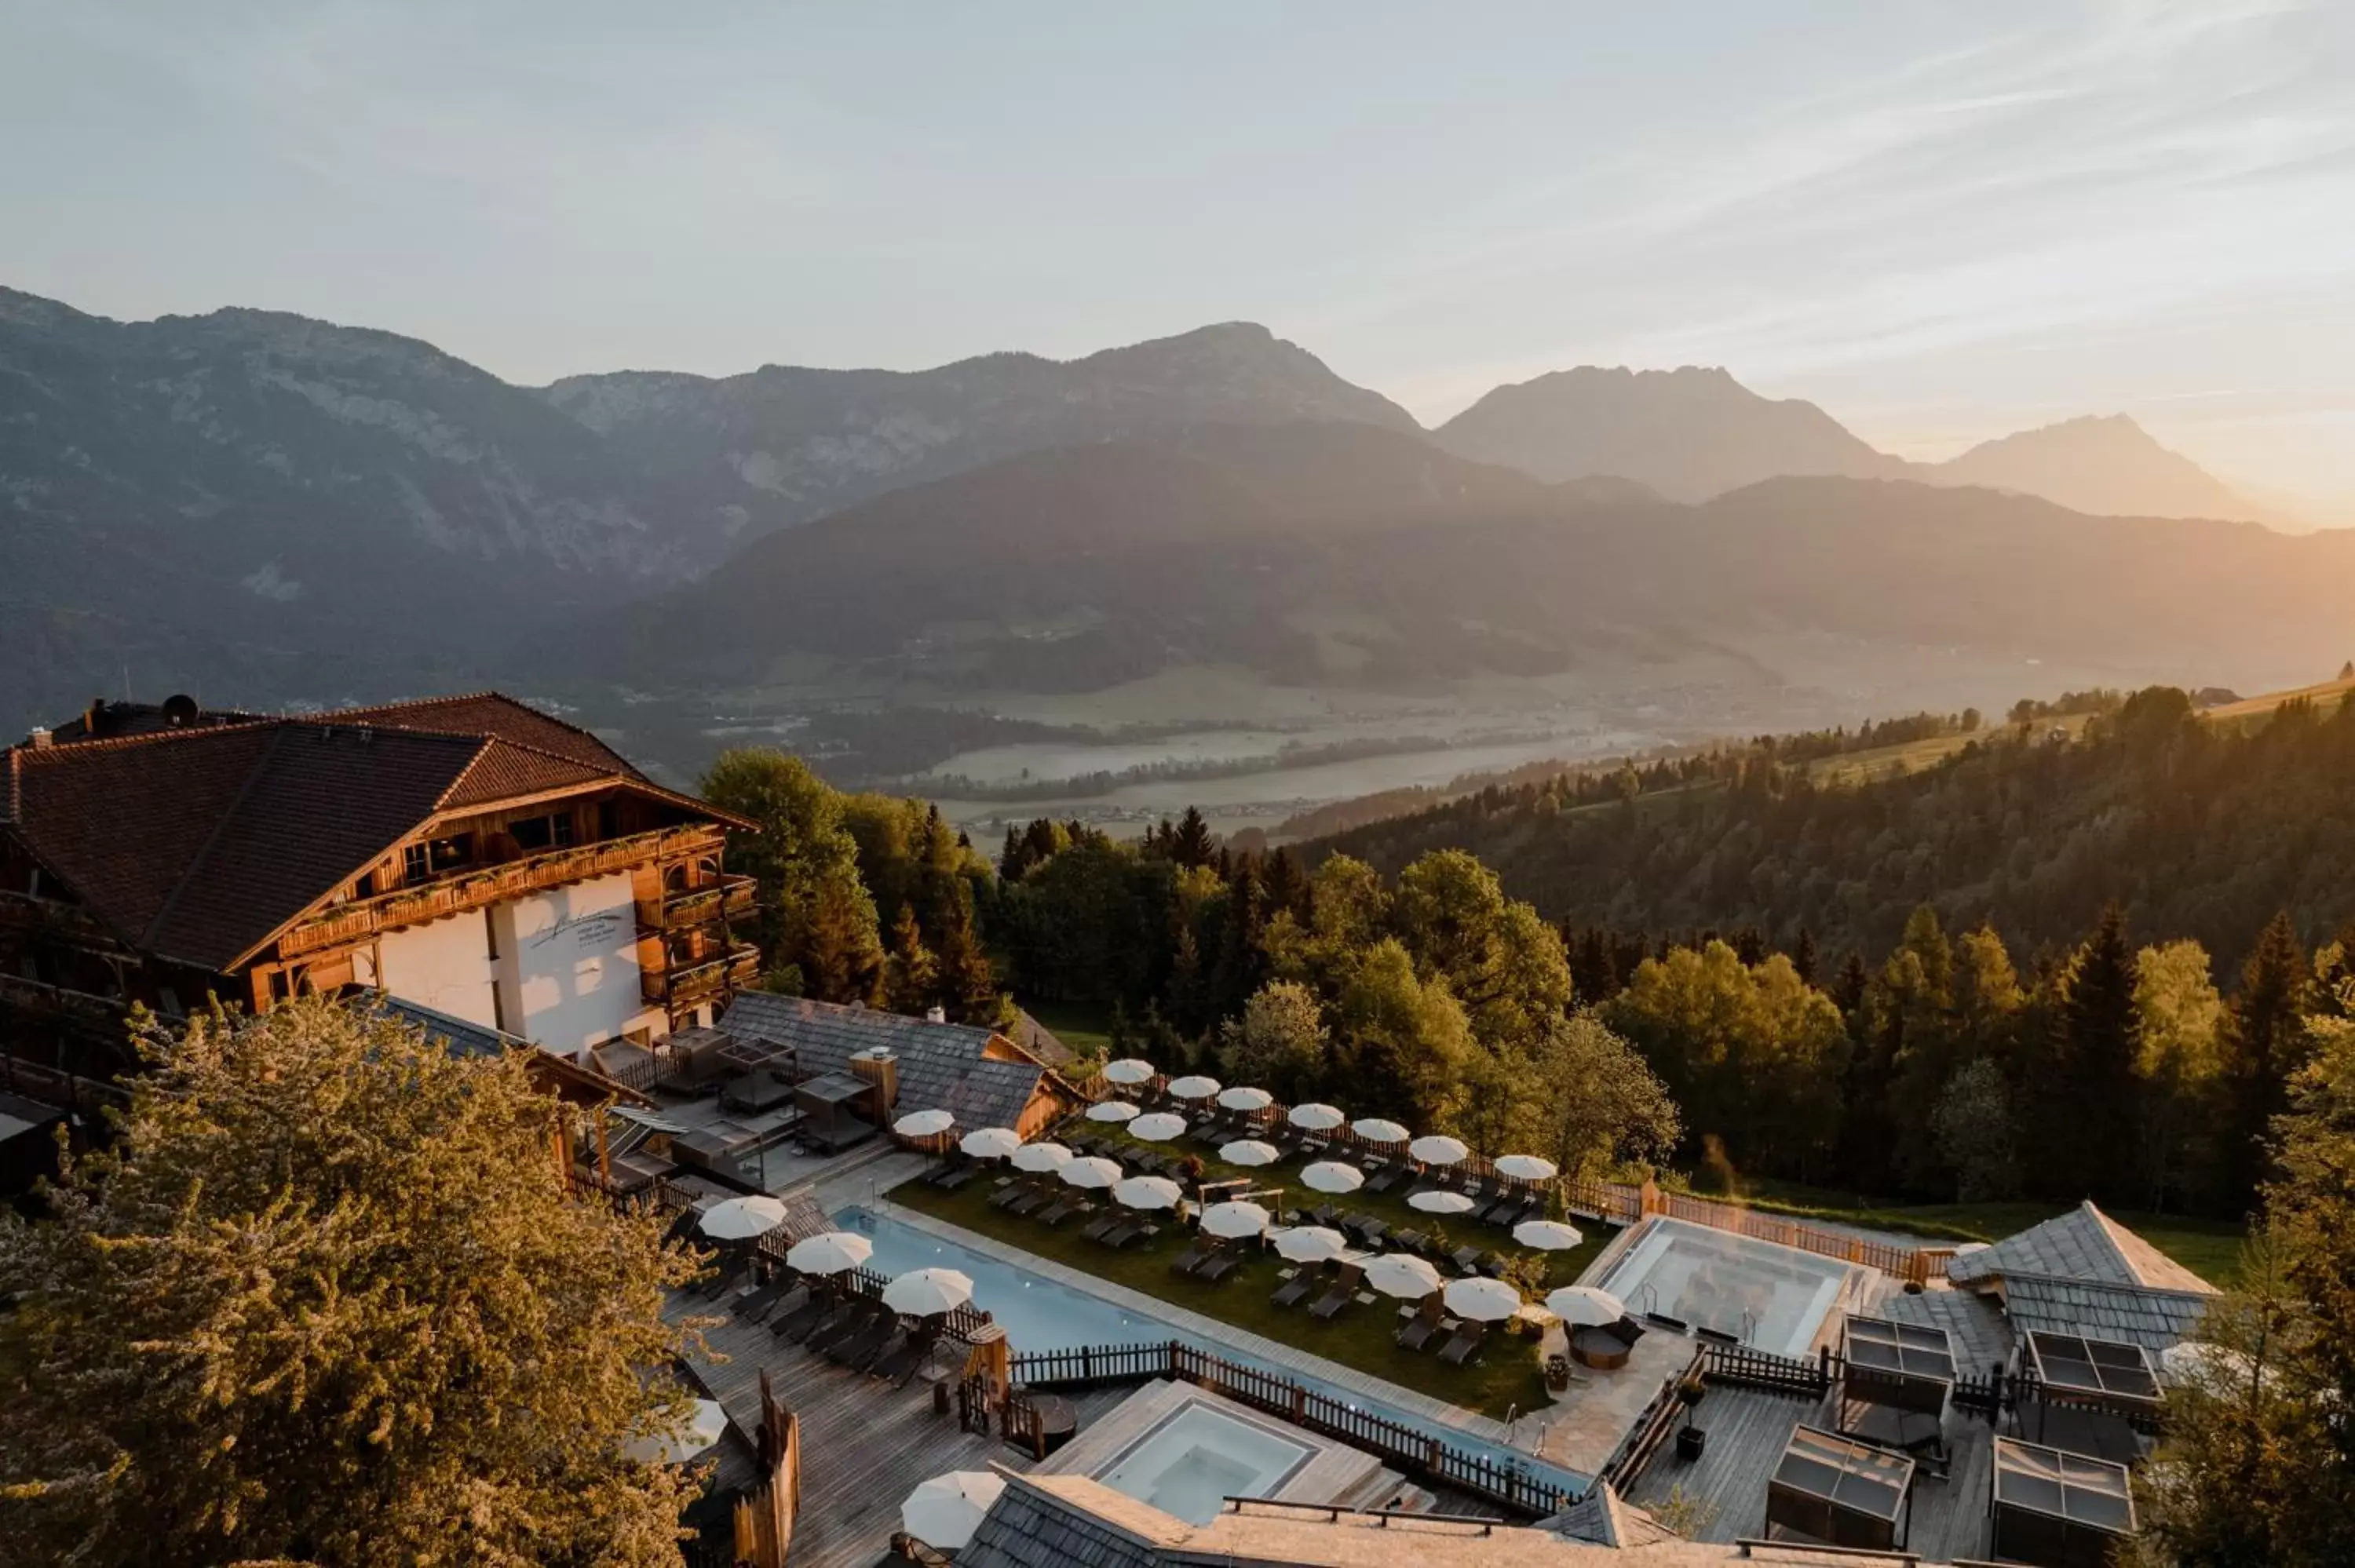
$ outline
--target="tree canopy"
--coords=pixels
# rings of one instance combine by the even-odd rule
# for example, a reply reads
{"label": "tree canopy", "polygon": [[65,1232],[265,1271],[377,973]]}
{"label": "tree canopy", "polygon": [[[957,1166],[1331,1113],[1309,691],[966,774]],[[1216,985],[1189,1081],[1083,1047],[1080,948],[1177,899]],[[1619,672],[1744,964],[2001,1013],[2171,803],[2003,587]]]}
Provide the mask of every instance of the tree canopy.
{"label": "tree canopy", "polygon": [[8,1562],[98,1564],[240,1563],[649,1565],[678,1563],[677,1523],[693,1479],[623,1457],[624,1442],[678,1422],[686,1404],[660,1370],[684,1347],[662,1316],[663,1291],[695,1273],[692,1255],[663,1245],[656,1223],[570,1196],[559,1163],[562,1105],[533,1087],[521,1059],[457,1058],[402,1024],[307,998],[257,1017],[200,1015],[178,1036],[148,1024],[139,1041],[147,1062],[112,1149],[69,1160],[40,1219],[0,1218],[0,1534]]}

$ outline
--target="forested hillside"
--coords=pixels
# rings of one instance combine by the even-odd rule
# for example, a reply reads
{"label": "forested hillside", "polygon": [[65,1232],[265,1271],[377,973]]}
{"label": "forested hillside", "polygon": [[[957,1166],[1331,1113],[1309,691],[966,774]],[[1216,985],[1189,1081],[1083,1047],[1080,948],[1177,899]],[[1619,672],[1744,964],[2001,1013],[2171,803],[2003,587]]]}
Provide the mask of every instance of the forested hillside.
{"label": "forested hillside", "polygon": [[1318,841],[1308,855],[1342,852],[1393,871],[1437,847],[1465,848],[1497,870],[1508,890],[1557,920],[1650,933],[1755,927],[1772,945],[1794,947],[1805,937],[1822,951],[1884,951],[1900,938],[1911,912],[1926,905],[1954,927],[1989,921],[2028,948],[2073,941],[2115,898],[2135,929],[2200,941],[2224,961],[2237,961],[2274,912],[2286,909],[2305,938],[2318,942],[2355,904],[2355,705],[2288,702],[2255,726],[2204,722],[2179,691],[2155,688],[2091,723],[2075,742],[2053,743],[2042,721],[1992,730],[1936,766],[1901,777],[1822,786],[1805,758],[1769,743],[1647,767],[1499,789]]}

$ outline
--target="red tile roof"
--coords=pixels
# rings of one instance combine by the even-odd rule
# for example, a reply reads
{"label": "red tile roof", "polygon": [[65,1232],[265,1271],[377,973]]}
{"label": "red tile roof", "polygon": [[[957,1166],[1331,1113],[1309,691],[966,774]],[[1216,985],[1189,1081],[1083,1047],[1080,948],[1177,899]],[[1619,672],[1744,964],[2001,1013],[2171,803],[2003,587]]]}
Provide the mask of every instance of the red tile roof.
{"label": "red tile roof", "polygon": [[18,746],[6,752],[5,823],[29,852],[132,946],[208,969],[228,969],[438,813],[613,779],[692,809],[701,804],[657,788],[596,738],[494,693],[465,697],[39,747]]}

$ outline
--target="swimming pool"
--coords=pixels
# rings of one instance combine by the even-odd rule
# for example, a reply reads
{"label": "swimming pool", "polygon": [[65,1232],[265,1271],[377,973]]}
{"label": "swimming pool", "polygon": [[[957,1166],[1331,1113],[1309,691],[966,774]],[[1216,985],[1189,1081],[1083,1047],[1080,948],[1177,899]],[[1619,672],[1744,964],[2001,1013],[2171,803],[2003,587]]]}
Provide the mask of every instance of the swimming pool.
{"label": "swimming pool", "polygon": [[1850,1265],[1762,1240],[1667,1217],[1648,1220],[1648,1229],[1635,1236],[1599,1282],[1636,1313],[1654,1312],[1732,1337],[1763,1351],[1796,1359],[1810,1355],[1825,1319],[1856,1272]]}
{"label": "swimming pool", "polygon": [[992,1313],[1018,1352],[1178,1340],[1228,1360],[1292,1379],[1344,1404],[1441,1439],[1455,1448],[1527,1472],[1566,1490],[1583,1494],[1590,1478],[1437,1422],[1360,1396],[1288,1368],[1266,1366],[1228,1343],[1205,1340],[1153,1317],[1126,1310],[1113,1302],[1033,1275],[864,1208],[849,1208],[834,1214],[835,1223],[866,1235],[874,1244],[868,1268],[888,1276],[923,1266],[956,1267],[974,1280],[975,1307]]}

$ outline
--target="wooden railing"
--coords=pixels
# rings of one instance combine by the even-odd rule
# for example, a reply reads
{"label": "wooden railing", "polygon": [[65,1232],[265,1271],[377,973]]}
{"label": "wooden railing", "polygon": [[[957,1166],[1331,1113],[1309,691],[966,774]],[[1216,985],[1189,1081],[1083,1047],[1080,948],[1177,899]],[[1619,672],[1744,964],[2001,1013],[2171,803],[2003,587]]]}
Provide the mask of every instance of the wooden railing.
{"label": "wooden railing", "polygon": [[494,865],[471,867],[453,872],[433,882],[340,905],[289,930],[278,940],[279,956],[288,958],[355,940],[382,930],[408,926],[512,899],[541,889],[655,862],[698,854],[719,854],[724,842],[724,831],[716,824],[701,823],[666,828],[551,851]]}
{"label": "wooden railing", "polygon": [[666,892],[659,898],[636,900],[636,919],[642,929],[661,930],[677,929],[749,915],[756,901],[756,884],[751,876],[730,874],[707,885]]}
{"label": "wooden railing", "polygon": [[1499,1461],[1460,1448],[1417,1428],[1380,1416],[1263,1369],[1235,1363],[1173,1340],[1167,1342],[1094,1347],[1015,1356],[1011,1363],[1017,1389],[1077,1388],[1167,1378],[1189,1383],[1293,1424],[1370,1452],[1401,1471],[1466,1491],[1526,1517],[1542,1518],[1577,1500],[1574,1494],[1514,1463]]}
{"label": "wooden railing", "polygon": [[647,1002],[666,1004],[676,1009],[750,986],[759,979],[759,948],[750,944],[739,944],[717,957],[680,967],[641,971],[642,996]]}
{"label": "wooden railing", "polygon": [[1708,1347],[1703,1347],[1683,1371],[1667,1375],[1657,1392],[1625,1433],[1617,1447],[1597,1474],[1598,1481],[1606,1482],[1623,1493],[1632,1488],[1680,1419],[1682,1402],[1678,1393],[1684,1382],[1702,1371]]}

